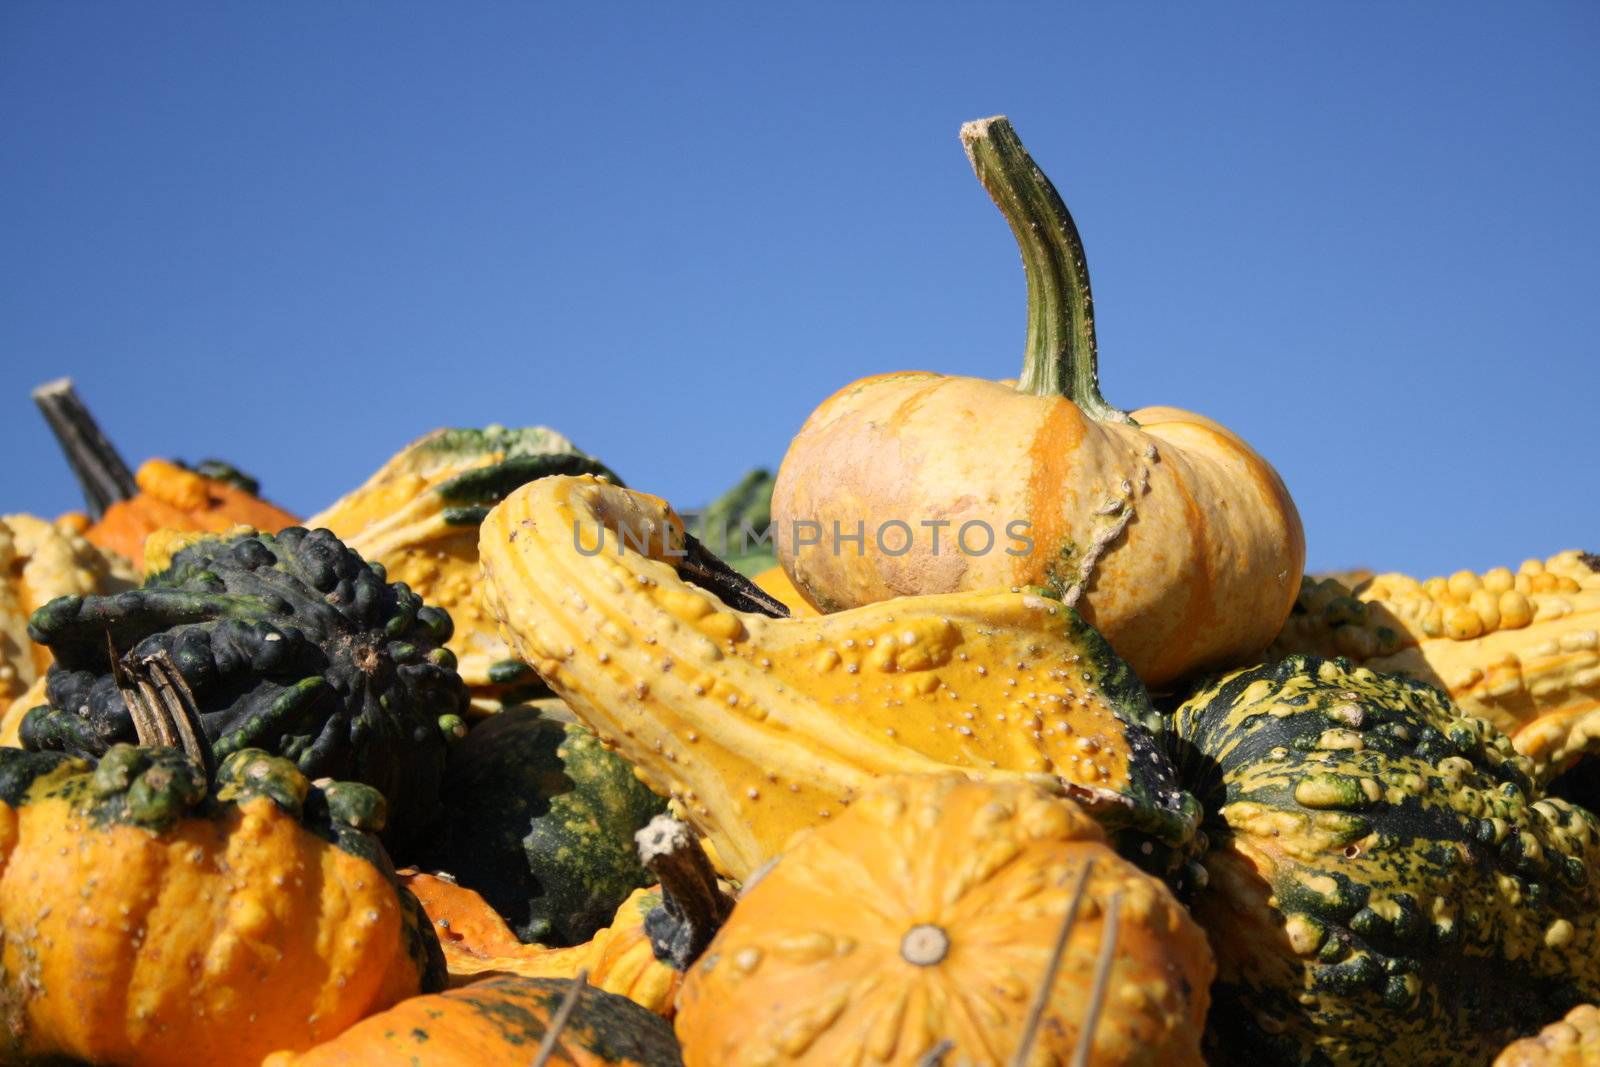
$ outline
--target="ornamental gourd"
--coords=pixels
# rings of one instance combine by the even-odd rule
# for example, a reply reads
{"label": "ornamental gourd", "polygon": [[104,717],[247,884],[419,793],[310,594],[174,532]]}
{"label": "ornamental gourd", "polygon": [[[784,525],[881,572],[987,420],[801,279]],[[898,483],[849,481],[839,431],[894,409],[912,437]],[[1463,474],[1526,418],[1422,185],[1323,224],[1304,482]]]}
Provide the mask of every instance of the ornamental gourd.
{"label": "ornamental gourd", "polygon": [[[675,1025],[689,1067],[720,1065],[846,1064],[873,1065],[1057,1063],[1202,1065],[1199,1048],[1214,967],[1205,937],[1166,887],[1115,854],[1097,823],[1078,807],[1027,784],[967,782],[951,775],[890,779],[839,817],[798,839],[747,891],[684,983]],[[1036,1004],[1042,1010],[1030,1038],[1028,1016]]]}
{"label": "ornamental gourd", "polygon": [[671,1019],[683,973],[657,959],[644,923],[647,915],[662,904],[659,888],[637,889],[619,906],[611,922],[584,944],[562,948],[523,943],[477,892],[440,877],[419,872],[402,871],[401,882],[416,895],[438,935],[452,987],[501,975],[567,979],[584,972],[590,985],[626,997],[658,1015]]}
{"label": "ornamental gourd", "polygon": [[71,528],[25,514],[0,516],[0,704],[17,699],[42,675],[51,661],[48,650],[32,641],[27,634],[28,619],[35,610],[58,596],[117,592],[135,585],[134,573],[118,558],[103,553]]}
{"label": "ornamental gourd", "polygon": [[1449,1064],[1485,1062],[1516,1037],[1600,992],[1600,823],[1588,811],[1544,794],[1528,777],[1529,763],[1485,720],[1460,715],[1435,688],[1339,661],[1296,656],[1272,665],[1234,672],[1196,694],[1178,710],[1172,735],[1185,781],[1206,806],[1207,884],[1190,900],[1194,916],[1209,936],[1219,959],[1207,1050],[1213,1064]]}
{"label": "ornamental gourd", "polygon": [[1592,1004],[1585,1004],[1574,1008],[1562,1019],[1543,1028],[1537,1035],[1519,1040],[1506,1047],[1494,1061],[1493,1067],[1591,1067],[1600,1061],[1600,1009]]}
{"label": "ornamental gourd", "polygon": [[353,783],[311,783],[289,762],[256,750],[241,750],[224,760],[211,790],[199,766],[175,749],[113,745],[96,764],[61,754],[0,749],[0,1040],[0,1060],[68,1058],[138,1067],[252,1067],[275,1048],[307,1048],[332,1037],[367,1014],[444,985],[440,951],[414,898],[400,888],[372,832],[382,821],[382,800],[373,789]]}
{"label": "ornamental gourd", "polygon": [[59,598],[35,613],[29,633],[57,657],[47,677],[48,705],[27,713],[20,734],[26,747],[98,755],[114,742],[134,740],[134,723],[114,657],[163,658],[197,703],[204,731],[219,756],[257,746],[292,759],[306,775],[362,781],[380,790],[388,800],[391,820],[384,839],[397,852],[426,835],[437,817],[447,742],[461,731],[467,696],[448,648],[450,616],[424,603],[402,584],[392,584],[328,532],[291,527],[275,535],[249,533],[197,541],[173,555],[170,568],[148,577],[143,587],[114,595]]}
{"label": "ornamental gourd", "polygon": [[[1293,604],[1305,559],[1300,516],[1276,472],[1234,433],[1203,417],[1161,406],[1123,414],[1099,396],[1092,305],[1082,245],[1066,207],[1002,117],[967,124],[960,133],[979,178],[999,206],[1021,246],[1028,287],[1028,338],[1022,377],[1017,384],[910,371],[869,377],[839,390],[811,415],[794,439],[780,468],[772,504],[780,561],[795,585],[819,610],[832,611],[896,597],[998,588],[1048,587],[1078,609],[1147,684],[1157,688],[1197,668],[1246,662],[1269,643]],[[836,530],[859,541],[834,541]]]}
{"label": "ornamental gourd", "polygon": [[61,379],[39,387],[32,394],[62,448],[81,485],[93,520],[85,529],[85,537],[96,546],[120,555],[137,568],[142,563],[144,539],[159,529],[223,532],[242,525],[272,533],[300,522],[294,515],[258,497],[259,483],[230,465],[217,460],[207,460],[190,467],[176,461],[150,459],[131,476],[125,463],[76,394],[70,379]]}
{"label": "ornamental gourd", "polygon": [[277,1053],[264,1060],[260,1067],[364,1067],[369,1064],[405,1064],[411,1067],[526,1067],[534,1063],[549,1030],[561,1026],[545,1064],[575,1067],[681,1067],[682,1061],[669,1024],[628,1000],[584,984],[577,986],[575,1003],[565,1020],[558,1019],[566,998],[574,992],[573,981],[502,976],[435,995],[411,998],[383,1013],[365,1019],[331,1041],[300,1055]]}
{"label": "ornamental gourd", "polygon": [[519,706],[497,713],[476,726],[449,754],[442,791],[443,817],[440,832],[427,851],[430,865],[449,871],[458,881],[479,893],[505,919],[521,940],[555,947],[587,943],[612,917],[625,897],[651,881],[636,852],[633,836],[667,805],[641,783],[627,763],[604,748],[586,727],[547,719],[535,708]]}
{"label": "ornamental gourd", "polygon": [[1444,688],[1462,711],[1490,720],[1546,775],[1554,774],[1586,752],[1600,750],[1600,557],[1571,550],[1543,560],[1525,560],[1514,574],[1503,566],[1480,575],[1465,571],[1420,582],[1403,574],[1380,574],[1351,588],[1333,579],[1307,583],[1271,652],[1346,656],[1379,672],[1416,678]]}
{"label": "ornamental gourd", "polygon": [[515,429],[493,426],[480,429],[438,429],[407,445],[360,486],[306,522],[308,528],[328,528],[365,559],[384,566],[390,580],[403,582],[428,602],[450,612],[455,628],[448,646],[457,657],[460,676],[487,711],[543,689],[526,666],[515,660],[478,599],[478,525],[489,508],[522,483],[547,475],[590,473],[621,483],[611,470],[556,431],[538,426]]}
{"label": "ornamental gourd", "polygon": [[971,775],[1048,781],[1113,825],[1154,867],[1167,868],[1187,849],[1197,815],[1193,799],[1179,791],[1151,730],[1160,723],[1142,686],[1106,643],[1069,608],[1045,597],[1005,592],[910,598],[816,618],[786,619],[736,609],[679,574],[694,562],[681,520],[662,500],[587,477],[557,477],[525,484],[494,509],[481,527],[486,604],[501,622],[516,649],[606,744],[612,744],[655,792],[673,798],[738,880],[780,851],[794,832],[836,815],[879,775],[956,769]]}

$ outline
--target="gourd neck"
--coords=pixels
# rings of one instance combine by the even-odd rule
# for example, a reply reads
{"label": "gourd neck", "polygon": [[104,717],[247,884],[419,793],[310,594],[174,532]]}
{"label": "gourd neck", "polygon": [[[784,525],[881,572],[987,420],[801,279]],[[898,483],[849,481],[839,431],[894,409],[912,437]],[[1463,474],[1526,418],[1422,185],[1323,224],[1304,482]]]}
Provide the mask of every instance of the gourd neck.
{"label": "gourd neck", "polygon": [[1026,350],[1017,390],[1034,395],[1065,397],[1096,421],[1133,423],[1128,414],[1106,403],[1099,390],[1093,303],[1084,250],[1074,222],[1056,189],[1028,154],[1009,121],[1003,115],[964,124],[960,136],[976,175],[1010,225],[1022,255],[1028,293],[1028,322]]}

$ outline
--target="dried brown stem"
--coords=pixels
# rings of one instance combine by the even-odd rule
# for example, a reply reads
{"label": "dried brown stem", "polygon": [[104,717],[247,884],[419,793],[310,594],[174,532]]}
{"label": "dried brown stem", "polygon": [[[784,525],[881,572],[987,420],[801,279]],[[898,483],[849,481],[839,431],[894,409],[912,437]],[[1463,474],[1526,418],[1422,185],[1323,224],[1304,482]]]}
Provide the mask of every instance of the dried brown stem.
{"label": "dried brown stem", "polygon": [[1106,915],[1089,1004],[1080,1030],[1079,1039],[1072,1061],[1072,1067],[1088,1067],[1098,1024],[1102,1015],[1109,987],[1119,933],[1121,892],[1111,894],[1106,907]]}
{"label": "dried brown stem", "polygon": [[641,861],[660,881],[663,904],[646,915],[645,928],[658,959],[681,971],[687,970],[707,947],[735,905],[733,899],[718,886],[716,874],[689,825],[668,815],[657,815],[636,837]]}
{"label": "dried brown stem", "polygon": [[1044,974],[1031,1002],[1024,1022],[1021,1037],[1010,1061],[1011,1067],[1024,1067],[1032,1050],[1050,997],[1095,864],[1091,857],[1080,871],[1050,954]]}
{"label": "dried brown stem", "polygon": [[111,504],[133,498],[138,492],[138,487],[126,464],[77,395],[70,379],[63,378],[37,386],[32,395],[55,436],[84,493],[87,509],[93,519],[100,519]]}

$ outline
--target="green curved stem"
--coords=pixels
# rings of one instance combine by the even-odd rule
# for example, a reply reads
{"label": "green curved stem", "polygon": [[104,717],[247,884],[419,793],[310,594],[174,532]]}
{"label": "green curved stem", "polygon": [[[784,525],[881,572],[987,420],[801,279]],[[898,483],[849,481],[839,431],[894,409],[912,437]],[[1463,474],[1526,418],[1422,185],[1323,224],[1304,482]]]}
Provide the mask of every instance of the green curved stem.
{"label": "green curved stem", "polygon": [[1026,349],[1018,390],[1039,396],[1064,396],[1097,421],[1133,422],[1127,414],[1104,401],[1099,389],[1093,302],[1083,246],[1072,217],[1052,184],[1030,157],[1009,121],[1003,115],[964,124],[960,136],[976,175],[1010,225],[1022,254],[1028,294],[1028,327]]}

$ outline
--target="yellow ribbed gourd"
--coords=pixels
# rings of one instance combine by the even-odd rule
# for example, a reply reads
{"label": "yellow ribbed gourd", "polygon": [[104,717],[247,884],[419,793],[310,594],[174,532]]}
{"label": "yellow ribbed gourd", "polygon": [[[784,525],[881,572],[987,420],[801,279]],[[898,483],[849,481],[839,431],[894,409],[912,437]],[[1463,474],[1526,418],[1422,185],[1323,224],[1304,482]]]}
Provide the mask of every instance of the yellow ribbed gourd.
{"label": "yellow ribbed gourd", "polygon": [[1402,574],[1380,574],[1351,589],[1332,579],[1307,582],[1271,653],[1344,656],[1375,671],[1415,678],[1444,688],[1464,713],[1485,718],[1513,739],[1516,748],[1548,775],[1587,750],[1600,747],[1600,557],[1570,550],[1544,560],[1528,559],[1514,572],[1504,567],[1477,574],[1467,571],[1420,581]]}
{"label": "yellow ribbed gourd", "polygon": [[507,684],[536,681],[515,661],[492,619],[483,610],[478,599],[478,524],[488,507],[526,480],[554,473],[610,473],[558,431],[544,427],[508,428],[492,426],[481,429],[438,429],[411,443],[390,459],[362,485],[307,521],[307,528],[327,527],[365,559],[383,565],[390,581],[404,582],[428,602],[449,611],[456,629],[447,646],[457,656],[459,673],[477,698],[502,695]]}
{"label": "yellow ribbed gourd", "polygon": [[682,521],[664,501],[589,477],[551,477],[522,486],[489,514],[480,531],[485,604],[501,622],[517,654],[530,664],[604,741],[615,746],[654,791],[672,797],[710,843],[726,870],[740,880],[782,849],[793,833],[836,815],[881,774],[962,770],[975,777],[1032,779],[1065,792],[1112,826],[1146,838],[1137,847],[1157,865],[1188,843],[1199,811],[1153,743],[1153,714],[1143,688],[1099,635],[1060,602],[1019,592],[966,593],[893,600],[821,617],[782,619],[733,610],[712,594],[685,581],[672,563],[686,550]]}
{"label": "yellow ribbed gourd", "polygon": [[0,701],[15,700],[41,676],[52,660],[48,650],[31,641],[26,631],[32,611],[58,596],[117,592],[136,584],[132,570],[122,560],[93,546],[71,524],[59,524],[22,513],[0,517]]}

